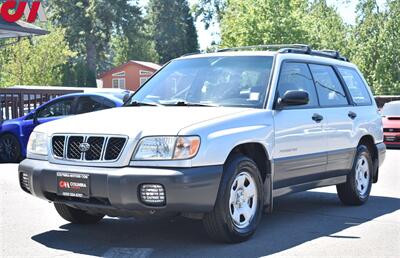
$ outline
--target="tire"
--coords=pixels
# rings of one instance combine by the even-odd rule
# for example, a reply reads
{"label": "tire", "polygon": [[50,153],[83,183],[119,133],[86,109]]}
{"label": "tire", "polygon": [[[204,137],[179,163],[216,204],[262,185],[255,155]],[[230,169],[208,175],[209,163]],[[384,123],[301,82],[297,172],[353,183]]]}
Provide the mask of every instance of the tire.
{"label": "tire", "polygon": [[259,171],[255,162],[247,157],[242,155],[236,155],[228,161],[224,168],[224,172],[222,178],[216,202],[213,211],[205,215],[203,221],[206,231],[211,238],[219,242],[232,243],[242,242],[250,238],[254,233],[261,220],[263,205],[263,195],[262,180]]}
{"label": "tire", "polygon": [[350,205],[355,206],[362,205],[367,202],[369,197],[372,186],[373,174],[373,164],[371,156],[368,147],[364,145],[360,145],[357,147],[357,151],[354,163],[350,174],[348,174],[346,183],[341,184],[337,186],[337,190],[338,196],[342,203],[346,205]]}
{"label": "tire", "polygon": [[83,210],[78,209],[70,207],[64,204],[58,203],[54,203],[56,210],[61,217],[66,220],[72,223],[77,224],[94,224],[100,221],[104,216],[105,215],[99,214],[91,214]]}
{"label": "tire", "polygon": [[10,134],[5,134],[0,137],[0,162],[9,163],[18,163],[21,159],[21,148],[20,144],[18,140],[14,135]]}

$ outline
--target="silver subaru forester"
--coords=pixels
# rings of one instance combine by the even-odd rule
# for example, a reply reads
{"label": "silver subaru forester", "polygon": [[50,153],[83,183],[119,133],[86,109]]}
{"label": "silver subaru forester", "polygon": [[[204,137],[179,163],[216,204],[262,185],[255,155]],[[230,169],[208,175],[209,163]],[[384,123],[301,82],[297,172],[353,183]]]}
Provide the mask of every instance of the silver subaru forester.
{"label": "silver subaru forester", "polygon": [[65,219],[73,223],[97,223],[105,216],[124,217],[170,215],[179,215],[203,220],[206,231],[216,240],[226,242],[246,241],[255,231],[264,212],[272,212],[275,197],[328,185],[336,185],[340,200],[347,205],[362,205],[367,201],[373,183],[378,182],[378,170],[386,155],[381,118],[369,87],[357,67],[336,51],[316,51],[305,45],[270,45],[219,50],[215,53],[189,55],[170,61],[138,90],[123,107],[71,117],[38,126],[30,138],[28,146],[28,158],[19,165],[20,188],[32,195],[53,202],[58,213]]}

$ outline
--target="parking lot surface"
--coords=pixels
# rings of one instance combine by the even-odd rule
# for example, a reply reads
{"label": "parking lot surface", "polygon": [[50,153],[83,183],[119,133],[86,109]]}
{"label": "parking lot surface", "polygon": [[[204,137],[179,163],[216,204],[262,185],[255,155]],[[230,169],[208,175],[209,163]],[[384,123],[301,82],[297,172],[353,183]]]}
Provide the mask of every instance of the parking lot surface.
{"label": "parking lot surface", "polygon": [[366,205],[359,207],[345,207],[337,199],[335,187],[328,187],[284,197],[276,201],[274,213],[265,215],[257,232],[252,239],[244,243],[233,245],[215,243],[209,240],[203,229],[201,221],[180,218],[140,221],[132,219],[122,219],[106,218],[98,225],[80,226],[70,224],[59,217],[52,205],[29,195],[20,190],[17,177],[17,164],[0,164],[0,257],[175,257],[335,257],[400,257],[400,150],[389,150],[384,164],[381,170],[378,184],[373,185],[370,199]]}

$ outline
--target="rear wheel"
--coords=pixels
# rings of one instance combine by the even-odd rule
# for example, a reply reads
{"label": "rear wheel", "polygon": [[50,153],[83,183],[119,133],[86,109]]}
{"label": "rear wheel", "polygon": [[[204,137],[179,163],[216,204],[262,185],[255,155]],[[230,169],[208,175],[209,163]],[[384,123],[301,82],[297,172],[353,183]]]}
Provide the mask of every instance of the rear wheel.
{"label": "rear wheel", "polygon": [[262,184],[262,180],[258,168],[254,161],[242,155],[238,155],[230,160],[226,166],[221,183],[219,192],[214,209],[204,217],[203,223],[208,234],[214,239],[218,241],[232,243],[241,242],[246,240],[252,236],[256,229],[260,221],[262,214],[263,197]]}
{"label": "rear wheel", "polygon": [[1,162],[10,163],[16,163],[20,161],[21,159],[21,147],[18,140],[14,135],[10,134],[6,134],[0,137],[0,160]]}
{"label": "rear wheel", "polygon": [[58,203],[54,203],[54,205],[59,215],[64,219],[72,223],[77,224],[93,224],[98,222],[105,216],[102,214],[93,214],[89,213],[86,211],[70,207],[64,204]]}
{"label": "rear wheel", "polygon": [[362,205],[368,200],[370,193],[372,185],[372,178],[373,164],[371,156],[368,148],[364,145],[359,145],[357,149],[357,153],[355,159],[353,167],[350,174],[347,177],[347,182],[343,184],[337,185],[337,190],[339,198],[344,204],[349,205]]}

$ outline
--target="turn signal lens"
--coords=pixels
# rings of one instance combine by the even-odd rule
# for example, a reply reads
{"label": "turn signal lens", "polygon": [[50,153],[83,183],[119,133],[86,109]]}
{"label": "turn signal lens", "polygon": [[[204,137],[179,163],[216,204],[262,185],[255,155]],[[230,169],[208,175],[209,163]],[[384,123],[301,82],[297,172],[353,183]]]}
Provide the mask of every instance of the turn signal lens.
{"label": "turn signal lens", "polygon": [[188,159],[194,157],[197,153],[199,149],[200,145],[200,138],[197,136],[192,136],[188,137],[178,137],[176,144],[174,156],[174,159]]}

